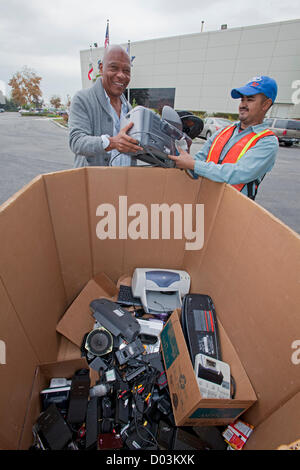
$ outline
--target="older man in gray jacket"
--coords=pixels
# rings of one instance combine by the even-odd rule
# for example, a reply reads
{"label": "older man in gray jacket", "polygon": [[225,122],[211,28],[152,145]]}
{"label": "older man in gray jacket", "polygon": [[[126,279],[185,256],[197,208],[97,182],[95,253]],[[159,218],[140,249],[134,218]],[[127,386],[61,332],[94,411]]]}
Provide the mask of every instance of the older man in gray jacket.
{"label": "older man in gray jacket", "polygon": [[120,119],[132,108],[123,95],[129,83],[131,70],[129,55],[119,46],[109,46],[106,50],[100,68],[101,76],[91,88],[78,91],[72,100],[69,118],[69,142],[71,150],[75,153],[74,167],[91,166],[106,166],[110,165],[123,166],[135,166],[135,161],[127,153],[136,153],[140,148],[136,140],[128,136],[127,132],[132,126],[132,122],[120,130]]}

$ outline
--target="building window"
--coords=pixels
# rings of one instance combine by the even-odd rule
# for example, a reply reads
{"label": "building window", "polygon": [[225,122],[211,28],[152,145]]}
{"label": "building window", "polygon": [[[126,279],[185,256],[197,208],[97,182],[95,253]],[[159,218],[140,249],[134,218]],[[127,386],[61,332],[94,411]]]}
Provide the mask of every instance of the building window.
{"label": "building window", "polygon": [[[138,105],[154,109],[161,112],[163,106],[168,105],[174,108],[175,94],[175,88],[130,88],[130,101],[131,105],[134,101]],[[127,89],[126,91],[125,96],[128,97]]]}

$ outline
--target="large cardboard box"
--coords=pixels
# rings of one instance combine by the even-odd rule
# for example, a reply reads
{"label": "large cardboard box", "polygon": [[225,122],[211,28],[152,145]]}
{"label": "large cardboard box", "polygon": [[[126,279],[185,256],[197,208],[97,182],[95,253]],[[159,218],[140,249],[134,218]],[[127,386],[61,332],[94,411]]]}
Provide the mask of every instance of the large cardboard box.
{"label": "large cardboard box", "polygon": [[[24,448],[24,425],[32,392],[33,379],[37,365],[64,359],[78,358],[78,348],[55,330],[68,308],[87,283],[99,273],[103,273],[115,283],[123,273],[132,273],[136,267],[154,267],[183,269],[189,272],[192,281],[191,292],[206,293],[212,297],[221,323],[251,383],[258,400],[242,417],[256,427],[266,426],[258,446],[273,447],[269,440],[263,437],[269,435],[268,425],[276,426],[277,442],[285,442],[287,422],[272,417],[300,391],[299,361],[300,301],[299,277],[300,269],[299,236],[267,212],[229,186],[211,182],[205,179],[191,180],[182,171],[147,168],[84,168],[39,176],[1,207],[0,216],[0,402],[0,448],[7,449]],[[124,227],[124,220],[118,218],[119,196],[126,196],[128,208],[135,204],[141,205],[149,210],[148,222],[151,226],[151,204],[204,205],[204,246],[197,250],[186,250],[186,239],[171,237],[126,238],[120,227]],[[97,229],[100,218],[98,206],[104,203],[116,207],[116,238],[99,239]],[[289,433],[289,440],[296,440],[300,436]],[[134,216],[128,214],[128,221],[133,220]],[[291,414],[291,421],[299,418]]]}

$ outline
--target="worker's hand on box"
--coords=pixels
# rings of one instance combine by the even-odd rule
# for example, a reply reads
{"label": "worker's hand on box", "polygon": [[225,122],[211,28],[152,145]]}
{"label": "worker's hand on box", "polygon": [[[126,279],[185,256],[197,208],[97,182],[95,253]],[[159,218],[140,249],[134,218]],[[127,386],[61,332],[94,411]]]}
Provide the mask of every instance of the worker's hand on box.
{"label": "worker's hand on box", "polygon": [[133,122],[131,122],[123,128],[116,136],[109,137],[110,145],[105,150],[108,151],[115,149],[122,153],[136,153],[143,148],[139,146],[137,141],[131,137],[126,134],[131,128],[133,126]]}
{"label": "worker's hand on box", "polygon": [[180,169],[187,169],[194,170],[195,161],[193,157],[187,152],[179,148],[178,147],[179,154],[178,156],[170,155],[167,156],[176,163],[176,167]]}

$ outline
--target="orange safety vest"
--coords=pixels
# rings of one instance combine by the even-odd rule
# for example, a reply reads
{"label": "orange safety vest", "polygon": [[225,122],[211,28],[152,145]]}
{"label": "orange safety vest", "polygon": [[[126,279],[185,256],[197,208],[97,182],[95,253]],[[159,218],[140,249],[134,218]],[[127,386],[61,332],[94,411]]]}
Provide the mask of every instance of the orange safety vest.
{"label": "orange safety vest", "polygon": [[[246,152],[256,144],[258,140],[267,136],[274,136],[275,134],[268,129],[267,129],[259,133],[252,132],[248,134],[243,137],[231,147],[225,156],[221,163],[221,164],[228,163],[234,164],[240,160]],[[232,136],[235,129],[236,125],[230,125],[223,129],[215,138],[212,143],[211,147],[207,157],[206,162],[213,162],[218,164],[221,153],[224,147]],[[239,191],[241,191],[247,183],[242,183],[233,185],[231,185]],[[259,182],[257,180],[250,183],[256,183],[256,193]]]}

